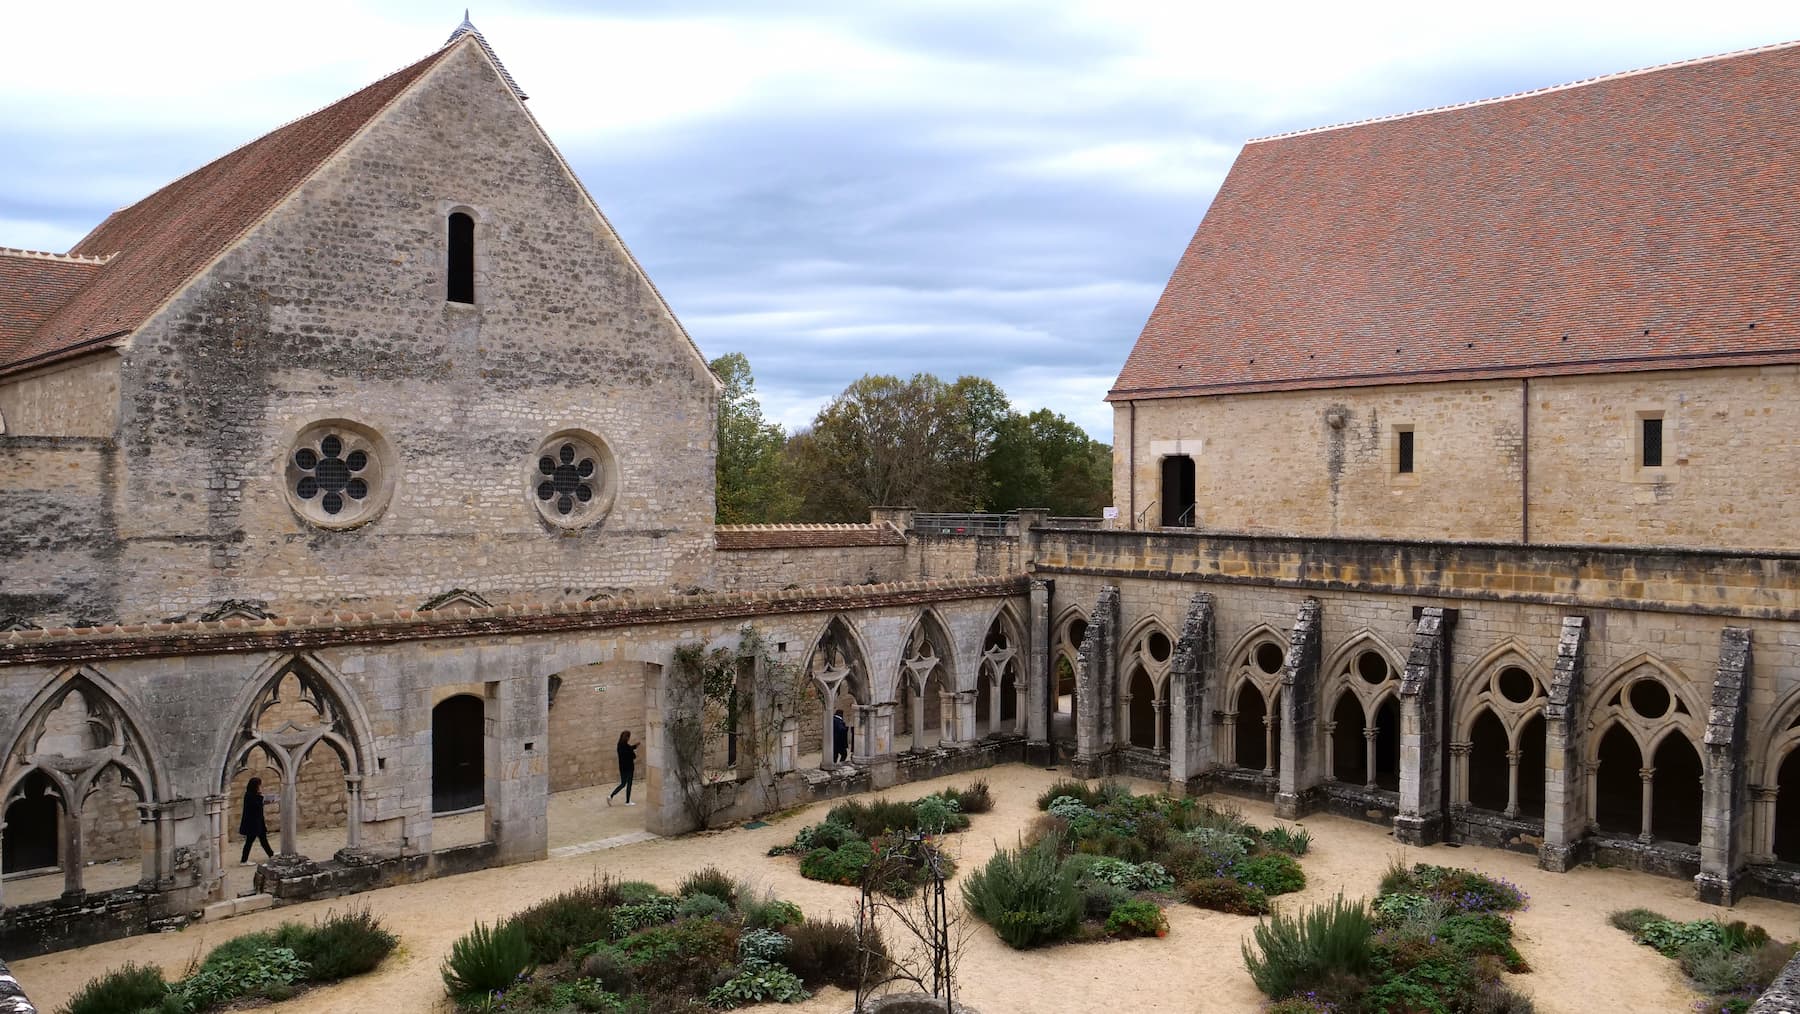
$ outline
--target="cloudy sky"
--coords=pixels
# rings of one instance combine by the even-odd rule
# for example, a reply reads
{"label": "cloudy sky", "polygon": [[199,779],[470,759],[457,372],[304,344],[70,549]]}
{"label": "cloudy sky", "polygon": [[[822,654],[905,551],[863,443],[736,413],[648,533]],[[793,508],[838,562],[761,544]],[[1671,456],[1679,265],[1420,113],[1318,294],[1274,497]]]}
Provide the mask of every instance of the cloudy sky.
{"label": "cloudy sky", "polygon": [[[472,18],[529,95],[534,109],[709,357],[740,350],[751,357],[766,413],[793,428],[865,371],[992,377],[1023,410],[1049,405],[1110,441],[1111,414],[1100,401],[1243,140],[1271,133],[1483,98],[1637,67],[1800,37],[1800,9],[1791,3],[1352,4],[930,0],[703,0],[477,4]],[[9,7],[0,69],[0,245],[63,251],[108,213],[236,146],[430,52],[461,20],[460,5],[312,0],[304,4],[86,1]]]}

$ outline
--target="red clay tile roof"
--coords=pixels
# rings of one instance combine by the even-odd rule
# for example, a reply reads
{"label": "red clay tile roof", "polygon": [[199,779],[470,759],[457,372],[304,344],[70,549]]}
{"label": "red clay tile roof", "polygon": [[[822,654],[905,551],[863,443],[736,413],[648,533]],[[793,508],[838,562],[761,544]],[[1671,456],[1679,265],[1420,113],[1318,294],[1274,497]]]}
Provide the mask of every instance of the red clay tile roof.
{"label": "red clay tile roof", "polygon": [[841,548],[875,546],[906,546],[906,537],[890,524],[814,524],[810,525],[766,525],[720,526],[715,529],[715,545],[718,550],[743,550],[809,548]]}
{"label": "red clay tile roof", "polygon": [[61,255],[0,248],[0,363],[9,361],[14,351],[22,346],[51,315],[94,277],[103,261],[96,258],[71,258]]}
{"label": "red clay tile roof", "polygon": [[1250,142],[1244,147],[1170,280],[1108,398],[1112,400],[1357,385],[1800,361],[1800,48],[1790,43],[1456,107]]}
{"label": "red clay tile roof", "polygon": [[[134,205],[114,213],[72,249],[71,254],[111,256],[84,287],[73,293],[23,340],[0,339],[0,373],[52,361],[129,333],[299,186],[356,133],[455,46],[448,46],[328,107],[282,127],[181,178]],[[10,300],[0,303],[0,335],[14,330]]]}

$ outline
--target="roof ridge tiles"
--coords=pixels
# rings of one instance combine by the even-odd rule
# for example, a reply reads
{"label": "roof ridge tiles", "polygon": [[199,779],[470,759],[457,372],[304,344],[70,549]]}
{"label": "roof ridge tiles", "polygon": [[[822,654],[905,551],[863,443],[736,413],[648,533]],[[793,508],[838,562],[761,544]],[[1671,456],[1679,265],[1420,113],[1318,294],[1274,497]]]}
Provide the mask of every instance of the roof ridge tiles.
{"label": "roof ridge tiles", "polygon": [[51,261],[99,265],[104,264],[112,258],[113,254],[95,255],[84,255],[33,250],[0,246],[0,256],[8,256]]}
{"label": "roof ridge tiles", "polygon": [[1563,83],[1462,102],[1361,119],[1311,127],[1250,138],[1244,144],[1248,145],[1362,126],[1389,122],[1440,113],[1496,104],[1674,69],[1800,46],[1800,39],[1769,44],[1605,74]]}

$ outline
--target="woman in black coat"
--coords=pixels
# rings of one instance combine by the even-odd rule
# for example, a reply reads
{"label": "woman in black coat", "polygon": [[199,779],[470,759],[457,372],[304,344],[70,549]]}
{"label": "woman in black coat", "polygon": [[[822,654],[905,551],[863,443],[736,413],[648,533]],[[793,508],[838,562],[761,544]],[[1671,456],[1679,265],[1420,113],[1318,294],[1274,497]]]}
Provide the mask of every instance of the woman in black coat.
{"label": "woman in black coat", "polygon": [[608,805],[612,805],[612,798],[622,790],[625,792],[626,805],[635,805],[631,800],[631,786],[633,781],[637,746],[631,743],[631,730],[624,730],[617,743],[617,756],[621,782],[608,797]]}
{"label": "woman in black coat", "polygon": [[265,799],[261,792],[261,778],[251,778],[247,785],[238,832],[244,841],[240,864],[248,864],[252,842],[260,842],[267,856],[272,857],[273,853],[268,840],[265,813]]}

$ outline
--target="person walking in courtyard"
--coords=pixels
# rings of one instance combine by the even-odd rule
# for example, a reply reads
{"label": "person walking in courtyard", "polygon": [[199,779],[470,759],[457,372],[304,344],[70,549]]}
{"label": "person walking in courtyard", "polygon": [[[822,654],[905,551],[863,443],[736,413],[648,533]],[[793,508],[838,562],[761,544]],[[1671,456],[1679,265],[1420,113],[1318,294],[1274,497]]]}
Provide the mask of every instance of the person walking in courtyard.
{"label": "person walking in courtyard", "polygon": [[617,746],[618,765],[620,774],[620,783],[608,797],[608,806],[612,805],[612,800],[622,789],[625,793],[626,805],[635,805],[631,799],[631,787],[633,781],[637,746],[631,742],[631,730],[626,730],[621,733]]}
{"label": "person walking in courtyard", "polygon": [[265,798],[261,792],[261,778],[253,777],[248,782],[242,808],[238,832],[243,840],[243,849],[240,859],[240,865],[248,864],[252,842],[259,842],[268,858],[274,854],[268,840],[265,812]]}
{"label": "person walking in courtyard", "polygon": [[842,712],[834,712],[833,722],[834,745],[832,763],[841,763],[847,758],[849,751],[849,738],[850,730]]}

